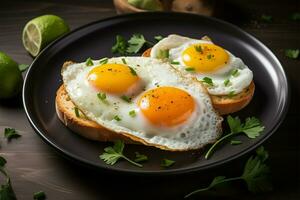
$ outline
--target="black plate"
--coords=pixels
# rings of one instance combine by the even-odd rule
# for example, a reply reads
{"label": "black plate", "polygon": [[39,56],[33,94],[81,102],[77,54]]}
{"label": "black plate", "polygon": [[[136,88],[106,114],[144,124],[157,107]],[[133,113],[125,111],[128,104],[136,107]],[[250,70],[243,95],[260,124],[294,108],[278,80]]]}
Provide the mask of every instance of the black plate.
{"label": "black plate", "polygon": [[[283,68],[275,56],[269,49],[256,39],[235,26],[217,19],[187,14],[165,13],[140,13],[113,17],[95,22],[82,27],[55,41],[42,52],[33,62],[26,76],[23,91],[23,100],[28,119],[35,130],[46,142],[68,157],[90,166],[126,172],[149,174],[166,174],[183,173],[210,168],[222,164],[238,157],[254,149],[269,137],[278,127],[282,121],[287,110],[288,100],[288,84]],[[266,128],[263,134],[256,139],[250,140],[243,136],[238,137],[243,143],[234,147],[229,144],[223,146],[208,160],[204,160],[202,152],[188,152],[180,153],[163,151],[153,148],[136,145],[126,145],[125,150],[126,154],[133,158],[135,151],[148,155],[151,159],[141,168],[135,167],[124,161],[111,166],[107,165],[97,157],[110,144],[90,141],[79,136],[69,130],[58,120],[55,110],[55,94],[57,89],[62,83],[60,73],[62,64],[68,60],[83,62],[88,57],[97,58],[113,56],[111,52],[111,48],[115,41],[115,36],[118,34],[129,37],[134,33],[142,33],[147,38],[152,38],[157,35],[179,34],[198,39],[204,35],[210,36],[215,43],[222,46],[243,60],[253,72],[256,89],[253,101],[242,111],[236,114],[242,118],[250,116],[255,116],[261,119]],[[159,164],[163,158],[175,160],[176,164],[168,169],[162,169]]]}

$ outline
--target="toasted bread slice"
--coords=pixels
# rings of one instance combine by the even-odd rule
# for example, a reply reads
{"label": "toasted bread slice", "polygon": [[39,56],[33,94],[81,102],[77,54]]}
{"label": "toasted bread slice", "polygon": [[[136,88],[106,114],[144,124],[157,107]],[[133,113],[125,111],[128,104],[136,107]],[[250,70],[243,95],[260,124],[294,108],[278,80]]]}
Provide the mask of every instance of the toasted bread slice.
{"label": "toasted bread slice", "polygon": [[[214,108],[220,113],[218,114],[224,115],[236,112],[242,109],[248,105],[252,98],[254,94],[255,89],[255,85],[253,81],[252,81],[249,86],[242,91],[242,92],[237,94],[233,96],[223,95],[210,95]],[[151,51],[152,48],[148,48],[150,49],[145,50],[142,55],[144,57],[150,57]],[[206,36],[201,39],[204,39],[208,40],[210,39]]]}

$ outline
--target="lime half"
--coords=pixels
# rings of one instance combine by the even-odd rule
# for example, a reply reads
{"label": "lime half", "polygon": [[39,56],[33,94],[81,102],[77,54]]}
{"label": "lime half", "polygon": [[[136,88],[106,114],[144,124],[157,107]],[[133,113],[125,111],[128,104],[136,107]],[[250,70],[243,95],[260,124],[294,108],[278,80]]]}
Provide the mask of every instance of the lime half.
{"label": "lime half", "polygon": [[62,18],[59,17],[54,15],[44,15],[39,17],[38,17],[31,20],[26,24],[23,30],[22,38],[23,44],[26,50],[33,56],[37,56],[40,51],[47,45],[51,42],[58,38],[60,36],[70,31],[69,27]]}

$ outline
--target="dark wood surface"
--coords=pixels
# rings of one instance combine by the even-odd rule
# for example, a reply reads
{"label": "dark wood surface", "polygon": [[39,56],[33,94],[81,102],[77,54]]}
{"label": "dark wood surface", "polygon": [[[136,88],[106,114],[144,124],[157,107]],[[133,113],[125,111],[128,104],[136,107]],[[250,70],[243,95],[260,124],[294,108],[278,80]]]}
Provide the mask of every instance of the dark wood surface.
{"label": "dark wood surface", "polygon": [[[66,199],[74,200],[91,199],[182,199],[183,195],[198,187],[206,186],[215,175],[239,175],[246,157],[241,158],[225,165],[205,172],[179,176],[153,177],[129,176],[104,172],[97,172],[77,165],[65,159],[59,155],[49,146],[42,141],[34,132],[26,118],[21,102],[16,99],[16,103],[0,103],[0,133],[6,127],[15,127],[22,137],[9,143],[5,141],[1,133],[0,137],[1,143],[0,154],[8,160],[7,169],[11,177],[13,186],[19,199],[31,199],[34,192],[41,190],[45,191],[49,199],[61,200]],[[272,177],[274,185],[274,191],[266,194],[254,196],[244,191],[242,185],[239,189],[226,191],[224,199],[268,199],[273,200],[300,199],[300,130],[299,126],[300,116],[300,60],[292,60],[284,56],[284,48],[300,48],[300,22],[291,21],[289,17],[292,12],[300,11],[300,2],[296,0],[275,1],[271,0],[249,0],[245,1],[231,0],[224,3],[218,10],[217,16],[239,26],[259,39],[271,49],[280,60],[289,78],[291,91],[291,105],[286,119],[278,130],[264,145],[270,154],[270,165],[272,169]],[[0,51],[4,51],[20,63],[31,63],[32,59],[23,48],[21,40],[21,32],[26,22],[36,16],[49,13],[59,15],[69,23],[72,29],[93,21],[116,14],[111,1],[91,0],[62,0],[48,1],[36,0],[20,1],[2,0],[0,8]],[[261,14],[268,14],[273,16],[273,22],[267,23],[259,21]]]}

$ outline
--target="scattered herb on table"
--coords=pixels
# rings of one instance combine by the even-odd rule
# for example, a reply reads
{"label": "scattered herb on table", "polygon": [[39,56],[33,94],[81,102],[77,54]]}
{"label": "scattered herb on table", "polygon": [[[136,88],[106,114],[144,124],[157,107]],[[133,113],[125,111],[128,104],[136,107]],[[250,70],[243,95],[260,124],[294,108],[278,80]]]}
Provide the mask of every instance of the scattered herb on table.
{"label": "scattered herb on table", "polygon": [[249,158],[244,167],[244,168],[243,172],[241,176],[231,178],[227,178],[224,176],[218,176],[213,179],[211,183],[208,187],[199,189],[192,192],[186,195],[185,198],[187,198],[195,194],[212,189],[212,188],[223,183],[235,181],[243,181],[247,184],[247,188],[250,192],[255,193],[271,191],[272,189],[272,185],[269,179],[270,174],[270,170],[268,166],[267,166],[265,162],[268,158],[268,152],[264,149],[263,145],[256,150],[256,155]]}
{"label": "scattered herb on table", "polygon": [[225,135],[216,141],[209,149],[205,155],[206,160],[210,157],[214,150],[219,144],[227,139],[240,134],[244,133],[248,138],[253,139],[259,136],[264,129],[264,127],[258,119],[254,117],[250,117],[246,118],[245,123],[241,123],[241,120],[237,117],[233,118],[230,114],[227,118],[227,122],[230,128],[230,133]]}
{"label": "scattered herb on table", "polygon": [[125,146],[123,141],[118,140],[113,144],[115,145],[107,147],[103,150],[105,151],[104,153],[100,155],[100,159],[102,159],[106,164],[113,165],[120,159],[123,159],[127,161],[133,165],[137,166],[138,167],[142,167],[144,166],[130,159],[123,154],[124,146]]}
{"label": "scattered herb on table", "polygon": [[286,49],[285,52],[285,54],[288,58],[297,59],[300,53],[300,50],[298,49]]}
{"label": "scattered herb on table", "polygon": [[35,192],[33,196],[33,199],[36,200],[45,200],[46,198],[46,194],[42,191],[38,191],[40,192]]}
{"label": "scattered herb on table", "polygon": [[5,128],[4,131],[4,137],[8,140],[10,141],[11,139],[21,137],[21,135],[17,133],[17,131],[13,128]]}

